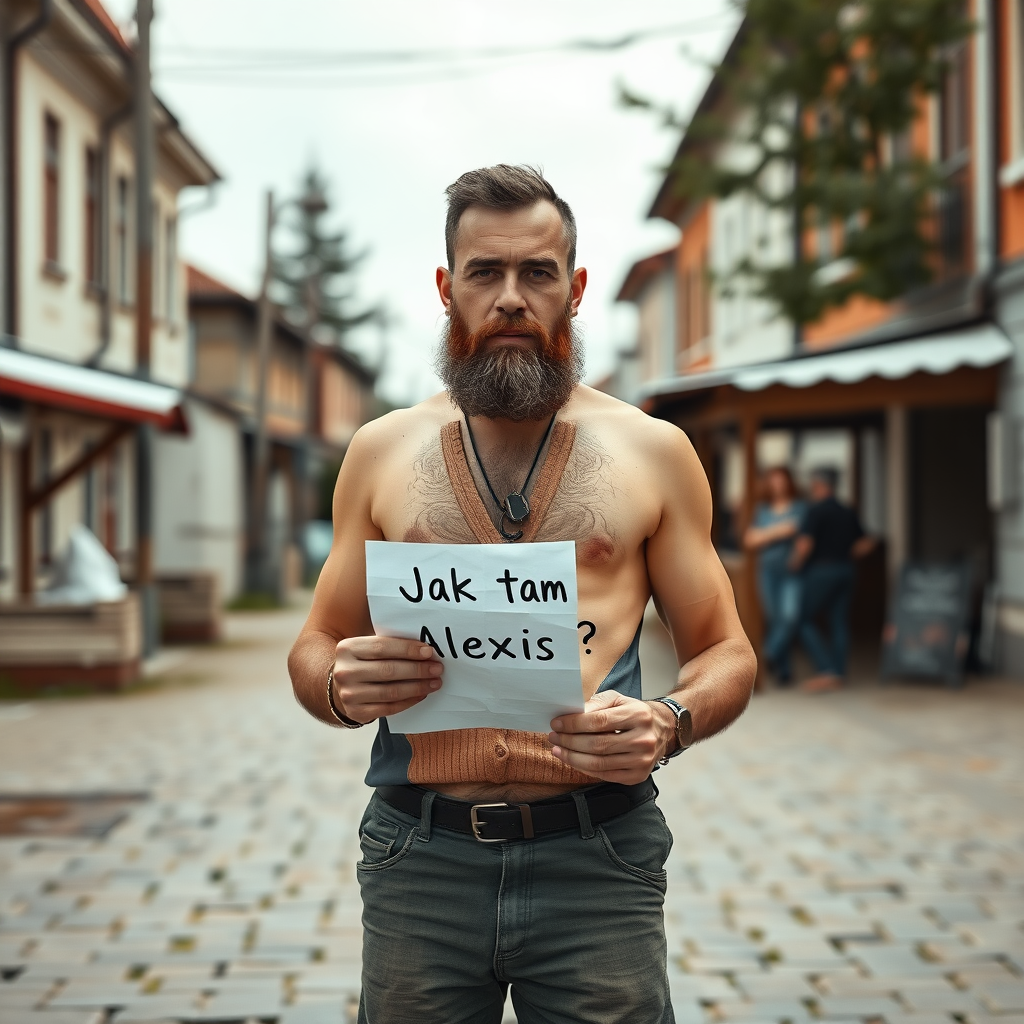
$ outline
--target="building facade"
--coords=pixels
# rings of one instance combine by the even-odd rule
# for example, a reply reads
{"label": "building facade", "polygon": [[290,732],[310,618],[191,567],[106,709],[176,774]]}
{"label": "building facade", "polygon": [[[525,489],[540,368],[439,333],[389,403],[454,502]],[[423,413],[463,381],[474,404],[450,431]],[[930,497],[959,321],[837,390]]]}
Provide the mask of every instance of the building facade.
{"label": "building facade", "polygon": [[[224,580],[228,597],[245,585],[245,555],[255,544],[251,514],[259,369],[258,303],[196,267],[188,267],[188,290],[193,372],[188,401],[204,404],[206,420],[218,419],[225,446],[231,422],[231,461],[217,464],[229,472],[200,470],[215,457],[200,440],[166,437],[161,443],[164,452],[189,449],[193,455],[182,464],[204,496],[199,503],[192,500],[178,473],[166,473],[165,537],[157,556],[171,563],[171,537],[204,536],[211,548],[219,544],[220,559],[234,558],[234,569]],[[306,565],[305,523],[327,516],[322,495],[329,490],[353,433],[374,414],[374,374],[341,346],[319,344],[275,310],[267,363],[265,421],[269,450],[266,506],[269,553],[282,590],[298,584],[319,566]],[[199,508],[205,509],[203,523],[194,521]],[[234,508],[230,524],[223,518]]]}
{"label": "building facade", "polygon": [[135,568],[137,499],[135,432],[141,423],[164,429],[185,429],[179,392],[188,380],[189,356],[184,270],[177,247],[177,203],[181,189],[214,183],[217,173],[158,100],[152,106],[157,138],[153,196],[153,311],[149,381],[137,376],[135,197],[132,113],[133,51],[98,0],[11,0],[0,9],[3,93],[2,160],[4,174],[2,268],[3,336],[0,348],[0,598],[12,599],[44,586],[73,525],[84,522],[103,541],[130,580]]}
{"label": "building facade", "polygon": [[[888,304],[857,297],[800,330],[728,277],[731,268],[744,258],[783,264],[798,244],[817,257],[822,275],[843,273],[835,252],[835,225],[824,225],[795,238],[790,219],[741,194],[721,201],[683,193],[667,175],[649,213],[678,225],[683,234],[675,258],[675,371],[653,371],[665,361],[642,350],[653,343],[640,331],[633,402],[686,428],[708,472],[716,498],[715,539],[734,578],[744,620],[756,639],[760,632],[751,556],[741,552],[742,529],[752,515],[758,473],[772,464],[786,463],[803,479],[816,466],[829,465],[840,473],[840,495],[856,505],[866,526],[883,540],[878,556],[862,568],[855,617],[875,648],[886,598],[902,565],[913,561],[967,563],[972,574],[972,659],[1024,675],[1024,514],[1022,510],[1024,289],[1024,117],[1021,84],[1022,7],[1020,0],[972,0],[975,32],[952,52],[944,86],[925,102],[906,143],[942,167],[945,179],[935,201],[936,277]],[[701,103],[701,111],[716,110],[724,90],[713,79]],[[627,287],[644,265],[635,265],[619,297],[643,305],[644,295]],[[713,157],[726,163],[737,156],[722,147]],[[684,136],[678,156],[686,156],[692,143]]]}

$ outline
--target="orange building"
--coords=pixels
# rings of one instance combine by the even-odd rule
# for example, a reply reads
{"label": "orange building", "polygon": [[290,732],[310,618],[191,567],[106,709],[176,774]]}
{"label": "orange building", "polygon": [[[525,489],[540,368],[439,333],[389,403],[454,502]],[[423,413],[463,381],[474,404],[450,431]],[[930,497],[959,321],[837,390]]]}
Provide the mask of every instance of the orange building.
{"label": "orange building", "polygon": [[[874,559],[862,566],[854,617],[862,635],[861,657],[875,656],[887,594],[900,567],[908,562],[967,562],[973,574],[973,659],[1024,675],[1024,511],[1021,504],[1024,448],[1024,24],[1022,0],[972,0],[976,32],[953,51],[944,88],[924,103],[909,143],[944,167],[945,183],[936,199],[937,279],[889,304],[857,298],[799,331],[741,286],[714,285],[736,261],[757,251],[778,260],[790,259],[797,246],[790,219],[741,194],[724,201],[686,196],[667,175],[648,214],[677,224],[683,232],[675,262],[676,372],[648,374],[638,381],[631,399],[686,429],[705,464],[716,498],[715,540],[735,581],[744,619],[755,639],[760,631],[751,557],[739,552],[739,537],[752,512],[757,472],[771,464],[787,462],[800,478],[824,463],[839,471],[841,495],[858,507],[863,522],[882,542]],[[804,250],[819,253],[823,274],[842,271],[832,256],[832,228],[808,233],[799,240]],[[713,78],[698,110],[714,109],[724,90]],[[688,155],[695,144],[683,137],[677,156]],[[625,287],[619,298],[636,301]]]}

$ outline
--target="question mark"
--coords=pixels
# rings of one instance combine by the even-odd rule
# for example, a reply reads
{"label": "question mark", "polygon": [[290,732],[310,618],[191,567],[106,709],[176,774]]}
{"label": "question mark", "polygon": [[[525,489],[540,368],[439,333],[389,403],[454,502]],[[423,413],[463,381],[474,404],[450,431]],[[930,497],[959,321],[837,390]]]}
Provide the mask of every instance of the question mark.
{"label": "question mark", "polygon": [[[577,628],[578,629],[583,626],[588,626],[589,630],[584,635],[582,642],[585,646],[589,642],[596,633],[596,625],[592,622],[588,620],[583,620],[578,623]],[[585,648],[585,653],[589,655],[592,651],[588,648]]]}

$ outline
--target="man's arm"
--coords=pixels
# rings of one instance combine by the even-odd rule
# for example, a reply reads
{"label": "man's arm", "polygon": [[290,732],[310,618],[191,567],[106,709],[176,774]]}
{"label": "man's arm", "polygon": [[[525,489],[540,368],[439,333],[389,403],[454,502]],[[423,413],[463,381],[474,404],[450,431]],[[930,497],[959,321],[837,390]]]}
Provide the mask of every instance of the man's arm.
{"label": "man's arm", "polygon": [[[727,727],[747,706],[756,672],[756,659],[740,623],[731,585],[710,538],[712,511],[710,491],[702,466],[682,432],[665,424],[652,425],[660,434],[654,446],[660,480],[666,480],[661,522],[647,543],[646,559],[652,590],[667,621],[681,668],[672,695],[692,713],[694,741],[706,738]],[[553,721],[550,738],[556,757],[596,778],[628,784],[644,780],[659,760],[675,748],[675,721],[671,710],[662,704],[636,700],[611,691],[595,695],[582,715],[564,716]]]}
{"label": "man's arm", "polygon": [[441,667],[430,647],[414,641],[374,636],[366,598],[364,541],[384,539],[372,518],[372,484],[387,443],[386,431],[379,421],[361,429],[354,437],[339,474],[333,501],[334,541],[318,581],[310,614],[290,653],[288,667],[296,699],[315,717],[328,724],[340,725],[330,709],[327,692],[329,671],[334,667],[334,702],[340,712],[354,721],[366,723],[411,707],[440,685]]}
{"label": "man's arm", "polygon": [[793,572],[799,572],[805,564],[813,551],[814,545],[814,539],[810,534],[802,533],[795,538],[788,562],[788,568]]}
{"label": "man's arm", "polygon": [[764,527],[752,526],[748,527],[743,536],[744,547],[749,550],[758,550],[773,543],[790,538],[797,533],[798,526],[795,518],[784,520]]}

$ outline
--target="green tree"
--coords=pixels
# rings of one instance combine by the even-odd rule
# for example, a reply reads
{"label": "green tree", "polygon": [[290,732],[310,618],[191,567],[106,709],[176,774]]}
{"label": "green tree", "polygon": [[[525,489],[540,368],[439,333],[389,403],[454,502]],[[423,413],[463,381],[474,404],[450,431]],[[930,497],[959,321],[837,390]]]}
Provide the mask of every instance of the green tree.
{"label": "green tree", "polygon": [[856,294],[889,301],[934,278],[942,232],[935,219],[948,193],[949,168],[912,150],[907,136],[925,98],[941,91],[951,71],[950,53],[973,31],[962,0],[746,0],[740,31],[726,59],[714,69],[721,86],[718,101],[684,127],[671,108],[622,89],[621,102],[657,112],[667,124],[685,128],[687,141],[669,170],[681,195],[724,198],[745,191],[769,208],[790,213],[797,240],[812,226],[829,225],[838,243],[829,255],[833,273],[822,273],[822,259],[805,245],[794,246],[793,260],[772,265],[750,253],[733,267],[729,275],[748,279],[752,292],[770,300],[792,321],[806,325]]}
{"label": "green tree", "polygon": [[353,252],[347,230],[330,227],[331,205],[328,196],[329,183],[316,166],[311,166],[303,177],[300,194],[285,206],[285,226],[289,230],[291,245],[283,251],[275,252],[273,262],[273,298],[282,305],[291,322],[306,327],[317,340],[346,347],[346,337],[351,330],[370,322],[381,322],[385,313],[380,305],[355,310],[354,280],[357,269],[368,252]]}

